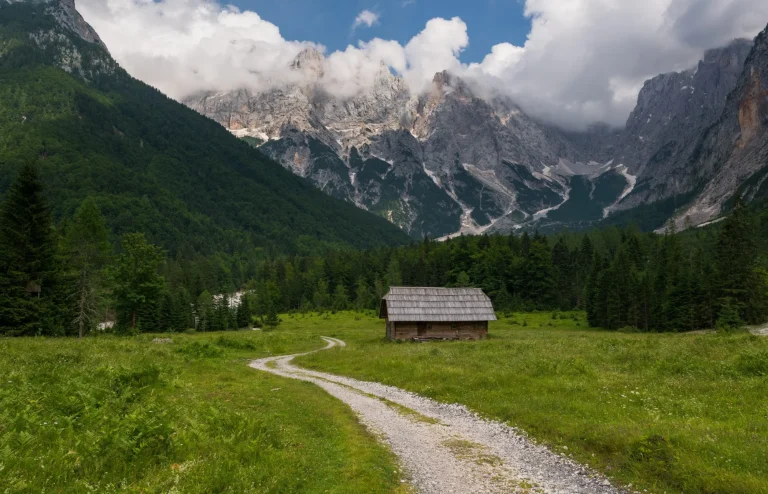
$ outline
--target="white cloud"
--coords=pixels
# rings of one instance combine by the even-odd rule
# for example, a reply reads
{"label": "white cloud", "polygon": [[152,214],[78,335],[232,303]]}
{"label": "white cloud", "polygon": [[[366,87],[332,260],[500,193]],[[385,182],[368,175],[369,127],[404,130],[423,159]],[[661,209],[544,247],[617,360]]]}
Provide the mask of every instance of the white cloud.
{"label": "white cloud", "polygon": [[177,98],[205,89],[228,90],[243,87],[262,89],[291,82],[298,74],[286,69],[299,52],[308,47],[319,47],[313,43],[286,41],[281,35],[278,27],[264,20],[255,12],[243,12],[231,7],[222,7],[210,0],[164,0],[157,2],[150,0],[78,0],[78,9],[95,28],[117,60],[134,76]]}
{"label": "white cloud", "polygon": [[353,24],[353,30],[364,26],[369,28],[378,23],[381,15],[370,10],[364,10],[358,14]]}
{"label": "white cloud", "polygon": [[444,70],[457,71],[461,69],[461,65],[458,59],[459,54],[469,43],[466,24],[457,16],[449,20],[439,18],[428,21],[424,30],[409,41],[405,48],[405,52],[409,65],[405,75],[406,80],[414,91],[422,91],[428,83],[432,81],[436,73]]}
{"label": "white cloud", "polygon": [[622,126],[636,102],[638,92],[645,80],[661,73],[689,68],[695,65],[706,49],[722,46],[736,37],[753,37],[768,23],[768,3],[764,0],[646,0],[642,2],[622,0],[526,0],[525,12],[532,20],[532,27],[524,47],[514,47],[508,44],[497,45],[482,63],[469,67],[474,75],[485,74],[500,88],[512,96],[528,112],[540,118],[571,128],[580,128],[591,123],[602,121],[617,126]]}
{"label": "white cloud", "polygon": [[[705,49],[722,45],[737,37],[753,37],[768,21],[768,3],[764,0],[583,0],[525,0],[525,13],[532,19],[532,28],[523,47],[501,42],[480,63],[461,65],[459,55],[469,44],[466,24],[460,19],[433,19],[404,46],[395,41],[376,39],[326,55],[325,87],[344,97],[369,87],[382,63],[403,76],[415,92],[426,89],[437,71],[449,70],[506,92],[531,115],[574,129],[599,121],[621,126],[634,105],[638,90],[646,79],[663,72],[691,67],[700,59]],[[114,56],[130,73],[178,99],[202,89],[226,90],[244,87],[262,90],[292,82],[306,75],[288,69],[293,58],[306,47],[324,48],[310,41],[291,41],[283,38],[278,27],[256,14],[222,6],[214,0],[78,0],[78,8],[104,39]],[[375,25],[379,17],[372,11],[362,11],[355,22],[356,27]]]}

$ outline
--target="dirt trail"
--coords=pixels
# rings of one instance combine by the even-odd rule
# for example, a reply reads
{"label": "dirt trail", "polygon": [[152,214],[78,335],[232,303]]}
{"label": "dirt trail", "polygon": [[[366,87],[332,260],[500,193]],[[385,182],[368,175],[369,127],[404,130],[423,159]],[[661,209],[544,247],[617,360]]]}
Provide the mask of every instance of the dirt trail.
{"label": "dirt trail", "polygon": [[[608,480],[569,459],[533,443],[517,430],[502,423],[484,420],[463,406],[443,404],[394,387],[303,369],[292,365],[292,360],[301,354],[253,360],[250,367],[285,377],[312,382],[351,407],[365,426],[389,446],[399,458],[404,472],[403,478],[421,493],[428,494],[505,493],[520,492],[569,493],[617,493],[622,491],[611,486]],[[346,346],[344,342],[334,338],[322,337],[328,344],[325,350],[338,346]]]}

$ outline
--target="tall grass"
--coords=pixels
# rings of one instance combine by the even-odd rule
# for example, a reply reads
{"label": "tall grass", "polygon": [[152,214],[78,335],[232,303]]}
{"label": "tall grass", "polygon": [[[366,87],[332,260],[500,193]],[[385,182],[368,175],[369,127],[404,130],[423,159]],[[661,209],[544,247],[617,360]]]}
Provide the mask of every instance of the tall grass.
{"label": "tall grass", "polygon": [[174,344],[154,345],[150,336],[132,338],[100,337],[81,341],[57,339],[0,339],[0,491],[12,493],[63,492],[233,492],[388,492],[400,484],[393,456],[363,430],[350,410],[315,387],[305,383],[282,379],[246,368],[247,359],[323,347],[321,340],[303,333],[261,333],[251,332],[204,335],[173,335]]}

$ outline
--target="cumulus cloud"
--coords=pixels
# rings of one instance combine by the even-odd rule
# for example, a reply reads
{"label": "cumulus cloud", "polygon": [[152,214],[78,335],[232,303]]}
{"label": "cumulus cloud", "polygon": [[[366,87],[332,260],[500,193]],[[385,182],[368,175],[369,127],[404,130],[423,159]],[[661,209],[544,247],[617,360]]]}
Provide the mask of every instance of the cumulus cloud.
{"label": "cumulus cloud", "polygon": [[309,47],[325,49],[313,43],[286,41],[281,35],[278,27],[264,20],[255,12],[242,12],[232,7],[222,7],[211,0],[163,0],[157,3],[152,0],[78,0],[77,7],[87,21],[93,25],[117,60],[134,76],[160,89],[175,98],[181,98],[195,92],[208,89],[227,90],[248,87],[262,89],[295,82],[299,74],[287,69],[294,58],[303,50]]}
{"label": "cumulus cloud", "polygon": [[[470,44],[466,24],[460,19],[433,19],[406,44],[380,39],[363,42],[326,55],[324,83],[328,89],[340,96],[351,96],[371,86],[376,73],[383,65],[403,76],[415,93],[427,89],[436,72],[448,70],[508,94],[532,116],[575,130],[597,121],[622,126],[645,80],[660,73],[692,67],[708,48],[720,46],[737,37],[753,37],[768,23],[768,3],[764,0],[646,0],[642,2],[619,0],[525,0],[525,15],[531,19],[532,28],[523,47],[501,42],[481,62],[467,65],[459,62],[460,53]],[[307,75],[289,68],[296,55],[310,46],[324,52],[324,47],[310,41],[284,40],[278,27],[254,13],[224,6],[213,0],[78,0],[78,8],[103,38],[115,57],[129,72],[178,99],[200,90],[226,90],[245,87],[260,91],[298,81]],[[375,13],[363,10],[355,22],[356,27],[371,26],[379,20]]]}
{"label": "cumulus cloud", "polygon": [[489,76],[487,80],[509,94],[528,112],[542,119],[570,128],[580,129],[593,122],[605,122],[615,126],[622,126],[636,102],[638,92],[645,80],[661,73],[692,68],[707,49],[724,45],[734,38],[755,36],[768,23],[768,3],[764,0],[647,0],[640,2],[621,0],[526,0],[525,13],[532,21],[532,28],[523,48],[507,44],[497,45],[484,61],[469,68],[472,74]]}
{"label": "cumulus cloud", "polygon": [[353,24],[353,30],[364,26],[369,28],[378,23],[381,15],[370,10],[364,10],[358,14]]}

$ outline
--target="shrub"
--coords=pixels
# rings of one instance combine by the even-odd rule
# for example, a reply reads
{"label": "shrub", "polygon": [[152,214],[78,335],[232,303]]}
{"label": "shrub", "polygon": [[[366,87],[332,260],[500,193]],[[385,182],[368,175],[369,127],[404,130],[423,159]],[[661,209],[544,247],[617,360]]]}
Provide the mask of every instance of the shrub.
{"label": "shrub", "polygon": [[726,332],[735,331],[743,328],[743,323],[740,317],[739,311],[730,298],[726,298],[723,303],[723,305],[720,310],[716,324],[716,328],[717,330]]}

